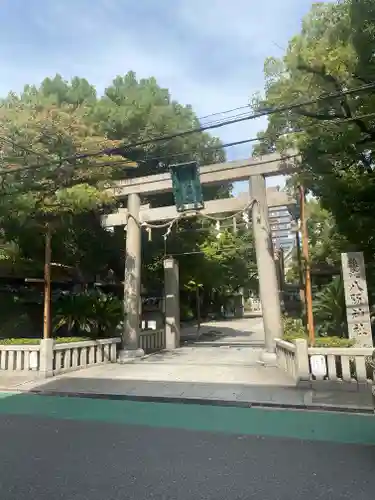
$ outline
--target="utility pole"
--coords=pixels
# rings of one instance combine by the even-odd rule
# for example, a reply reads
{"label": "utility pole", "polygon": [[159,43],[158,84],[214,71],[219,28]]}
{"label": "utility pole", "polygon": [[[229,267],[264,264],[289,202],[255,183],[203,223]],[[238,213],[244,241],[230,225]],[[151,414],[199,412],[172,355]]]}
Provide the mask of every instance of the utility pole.
{"label": "utility pole", "polygon": [[51,240],[52,238],[50,225],[47,221],[45,228],[45,248],[44,271],[44,310],[43,333],[43,338],[47,339],[51,338]]}
{"label": "utility pole", "polygon": [[315,341],[315,334],[313,317],[312,298],[311,276],[309,259],[308,236],[306,216],[306,208],[305,191],[303,186],[299,186],[300,203],[301,211],[301,221],[302,243],[302,251],[304,260],[305,270],[305,302],[307,317],[307,322],[310,345],[314,345]]}
{"label": "utility pole", "polygon": [[298,267],[298,276],[299,288],[299,292],[301,303],[305,303],[304,282],[303,270],[302,265],[303,267],[302,259],[301,250],[300,231],[299,233],[300,228],[299,227],[295,234],[296,242],[297,257]]}

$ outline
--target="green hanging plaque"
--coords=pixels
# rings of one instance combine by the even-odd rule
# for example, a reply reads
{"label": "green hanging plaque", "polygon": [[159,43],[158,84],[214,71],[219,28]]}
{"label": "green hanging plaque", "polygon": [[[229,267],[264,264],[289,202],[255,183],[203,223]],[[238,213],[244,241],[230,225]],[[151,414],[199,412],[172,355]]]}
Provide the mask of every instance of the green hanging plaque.
{"label": "green hanging plaque", "polygon": [[200,180],[199,169],[198,163],[194,161],[192,162],[172,165],[170,166],[172,182],[172,188],[176,207],[178,212],[182,212],[190,210],[200,210],[204,208],[202,188]]}

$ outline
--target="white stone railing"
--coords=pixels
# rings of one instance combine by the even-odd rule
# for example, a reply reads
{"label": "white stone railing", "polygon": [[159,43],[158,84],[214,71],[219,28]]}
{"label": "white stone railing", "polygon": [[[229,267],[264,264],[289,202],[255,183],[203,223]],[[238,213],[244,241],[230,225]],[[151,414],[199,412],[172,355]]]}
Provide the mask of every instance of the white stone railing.
{"label": "white stone railing", "polygon": [[165,329],[158,329],[156,330],[143,330],[140,334],[139,347],[144,350],[145,353],[150,353],[155,352],[161,350],[165,348]]}
{"label": "white stone railing", "polygon": [[40,345],[33,345],[0,345],[0,372],[4,371],[15,372],[26,372],[39,369],[40,349]]}
{"label": "white stone railing", "polygon": [[276,351],[277,361],[278,367],[290,375],[291,377],[296,378],[296,345],[283,340],[277,339],[276,344]]}
{"label": "white stone railing", "polygon": [[91,341],[82,341],[71,343],[54,344],[53,349],[53,374],[59,374],[99,364],[116,362],[117,354],[117,345],[122,340],[119,338],[106,339]]}
{"label": "white stone railing", "polygon": [[[276,350],[278,367],[287,373],[297,381],[310,381],[314,380],[339,382],[360,383],[372,382],[373,378],[373,372],[370,364],[373,348],[358,348],[354,347],[344,348],[308,347],[307,341],[303,339],[296,339],[293,343],[278,339],[276,339]],[[323,356],[323,370],[318,374],[313,374],[311,356]]]}
{"label": "white stone railing", "polygon": [[309,362],[312,355],[324,355],[327,369],[325,376],[312,376],[313,379],[319,380],[323,380],[366,383],[365,382],[372,382],[373,378],[373,373],[370,364],[373,348],[358,348],[354,347],[348,348],[315,348],[309,347],[308,352]]}
{"label": "white stone railing", "polygon": [[25,373],[31,371],[37,372],[42,376],[46,377],[63,373],[98,364],[115,362],[116,358],[117,344],[121,342],[120,338],[113,338],[104,340],[88,341],[82,341],[71,343],[62,343],[56,344],[53,339],[41,339],[40,344],[4,345],[0,345],[0,373],[3,371],[17,373]]}

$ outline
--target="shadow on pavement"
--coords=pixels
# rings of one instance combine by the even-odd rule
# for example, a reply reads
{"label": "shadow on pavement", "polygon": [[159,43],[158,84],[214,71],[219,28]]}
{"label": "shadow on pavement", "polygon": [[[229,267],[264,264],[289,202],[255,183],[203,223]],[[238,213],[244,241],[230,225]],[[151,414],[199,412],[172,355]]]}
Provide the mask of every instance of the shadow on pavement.
{"label": "shadow on pavement", "polygon": [[229,340],[232,339],[240,339],[249,343],[255,342],[264,344],[264,342],[258,338],[253,340],[253,336],[259,336],[259,332],[251,330],[243,330],[221,325],[222,324],[215,325],[202,325],[198,331],[196,326],[185,327],[181,329],[181,340],[190,341],[188,340],[202,341],[217,340],[225,338]]}

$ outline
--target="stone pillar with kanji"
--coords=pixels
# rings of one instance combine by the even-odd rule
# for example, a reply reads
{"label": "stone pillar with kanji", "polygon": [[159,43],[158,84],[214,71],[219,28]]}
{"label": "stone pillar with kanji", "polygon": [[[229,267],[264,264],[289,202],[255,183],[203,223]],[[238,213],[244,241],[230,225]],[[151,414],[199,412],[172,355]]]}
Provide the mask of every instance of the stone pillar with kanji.
{"label": "stone pillar with kanji", "polygon": [[362,252],[341,253],[346,309],[349,338],[355,341],[357,347],[372,347],[373,345],[367,288],[364,259]]}

